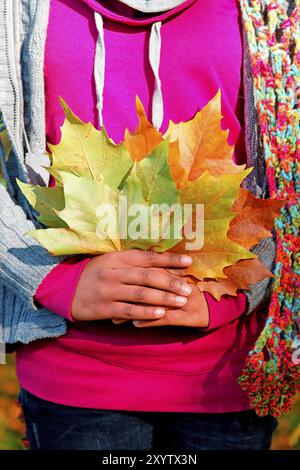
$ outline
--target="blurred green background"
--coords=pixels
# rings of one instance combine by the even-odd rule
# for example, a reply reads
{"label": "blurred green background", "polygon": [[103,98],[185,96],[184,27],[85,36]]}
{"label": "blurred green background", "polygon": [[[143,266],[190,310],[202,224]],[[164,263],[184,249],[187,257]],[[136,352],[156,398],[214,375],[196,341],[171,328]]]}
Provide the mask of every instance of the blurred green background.
{"label": "blurred green background", "polygon": [[[8,362],[6,365],[0,365],[0,450],[20,450],[25,449],[22,442],[25,432],[24,425],[20,419],[20,409],[16,402],[18,393],[18,384],[16,378],[14,366],[14,355],[7,354]],[[299,394],[294,405],[292,412],[280,419],[279,426],[275,434],[273,441],[273,450],[300,450],[300,396]]]}

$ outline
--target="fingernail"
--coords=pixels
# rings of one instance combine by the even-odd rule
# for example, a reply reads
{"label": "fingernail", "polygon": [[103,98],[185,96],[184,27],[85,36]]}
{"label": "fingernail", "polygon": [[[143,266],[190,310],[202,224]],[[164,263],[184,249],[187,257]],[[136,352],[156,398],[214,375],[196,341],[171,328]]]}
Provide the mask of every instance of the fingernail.
{"label": "fingernail", "polygon": [[186,297],[178,296],[176,296],[176,304],[181,305],[185,304],[187,300]]}
{"label": "fingernail", "polygon": [[181,286],[181,290],[186,294],[190,294],[192,291],[192,287],[188,284],[186,283]]}
{"label": "fingernail", "polygon": [[182,255],[181,258],[181,262],[185,264],[190,264],[192,261],[192,257],[187,255]]}
{"label": "fingernail", "polygon": [[156,308],[154,311],[155,316],[159,316],[160,317],[164,315],[165,313],[165,309],[161,308]]}

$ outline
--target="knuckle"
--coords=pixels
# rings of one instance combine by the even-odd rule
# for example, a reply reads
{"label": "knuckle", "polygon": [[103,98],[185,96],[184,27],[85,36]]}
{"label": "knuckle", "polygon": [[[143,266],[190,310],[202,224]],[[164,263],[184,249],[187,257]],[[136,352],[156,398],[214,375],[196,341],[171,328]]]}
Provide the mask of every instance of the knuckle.
{"label": "knuckle", "polygon": [[170,290],[174,290],[178,289],[180,283],[179,283],[178,279],[174,278],[176,277],[171,277],[169,281],[169,288]]}
{"label": "knuckle", "polygon": [[164,291],[162,294],[162,298],[164,302],[168,303],[171,302],[172,298],[173,298],[172,294],[168,293],[170,292]]}
{"label": "knuckle", "polygon": [[99,260],[100,258],[101,257],[105,257],[106,262],[107,260],[111,260],[115,255],[115,253],[113,252],[107,252],[101,255],[99,255]]}
{"label": "knuckle", "polygon": [[178,263],[178,262],[180,258],[180,256],[175,253],[170,253],[170,261],[175,264]]}
{"label": "knuckle", "polygon": [[103,320],[107,318],[108,318],[108,314],[107,310],[102,307],[104,306],[99,305],[98,306],[94,308],[91,315],[91,319],[94,320]]}
{"label": "knuckle", "polygon": [[123,312],[124,317],[129,318],[133,317],[132,316],[132,314],[133,306],[130,304],[125,304],[122,309],[122,314]]}
{"label": "knuckle", "polygon": [[125,250],[120,252],[125,260],[130,263],[133,262],[133,263],[137,262],[141,255],[141,251],[138,249],[131,249],[129,250]]}
{"label": "knuckle", "polygon": [[149,315],[153,315],[154,313],[154,308],[152,308],[152,309],[148,307],[149,308],[145,307],[142,307],[141,314],[146,317],[148,316],[149,318]]}
{"label": "knuckle", "polygon": [[102,280],[104,279],[104,272],[103,268],[99,267],[98,266],[96,273],[97,280],[101,281]]}
{"label": "knuckle", "polygon": [[109,276],[113,279],[117,279],[120,273],[120,268],[115,267],[111,267],[107,273],[105,274],[109,274]]}
{"label": "knuckle", "polygon": [[151,270],[149,269],[144,269],[143,268],[141,277],[144,282],[149,282],[151,279]]}
{"label": "knuckle", "polygon": [[146,252],[147,254],[148,263],[151,265],[156,261],[157,257],[157,253],[156,253],[152,250],[150,250]]}
{"label": "knuckle", "polygon": [[134,297],[136,300],[140,300],[144,298],[144,295],[145,291],[143,287],[140,286],[138,287],[134,290]]}

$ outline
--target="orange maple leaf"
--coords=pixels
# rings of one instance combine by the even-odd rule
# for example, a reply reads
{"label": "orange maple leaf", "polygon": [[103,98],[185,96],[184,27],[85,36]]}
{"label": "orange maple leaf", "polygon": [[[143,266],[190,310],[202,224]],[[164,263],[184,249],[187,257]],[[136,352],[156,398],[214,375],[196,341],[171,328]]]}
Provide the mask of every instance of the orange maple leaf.
{"label": "orange maple leaf", "polygon": [[124,138],[124,146],[128,151],[133,161],[139,161],[148,156],[154,149],[163,139],[162,134],[148,121],[142,102],[136,94],[136,111],[138,119],[138,124],[134,131],[130,132],[128,128],[125,129]]}
{"label": "orange maple leaf", "polygon": [[[237,214],[231,221],[227,235],[232,240],[248,249],[259,243],[263,239],[272,236],[272,230],[274,223],[274,219],[279,216],[280,211],[286,201],[271,199],[260,199],[255,197],[250,191],[240,188],[239,196],[234,203],[232,208]],[[219,278],[215,280],[205,280],[196,282],[199,288],[210,293],[218,300],[223,294],[236,295],[239,289],[248,290],[252,284],[262,280],[267,277],[273,277],[273,274],[256,258],[251,260],[240,260],[234,265],[228,266],[224,268],[224,273],[228,279]]]}
{"label": "orange maple leaf", "polygon": [[228,135],[229,131],[221,128],[221,91],[219,91],[190,121],[175,123],[170,119],[168,128],[163,137],[170,137],[170,142],[179,141],[180,159],[172,161],[174,167],[173,174],[181,176],[175,179],[180,188],[186,179],[193,181],[207,171],[213,176],[240,173],[245,169],[245,165],[237,165],[233,162],[232,158],[234,147],[228,144]]}

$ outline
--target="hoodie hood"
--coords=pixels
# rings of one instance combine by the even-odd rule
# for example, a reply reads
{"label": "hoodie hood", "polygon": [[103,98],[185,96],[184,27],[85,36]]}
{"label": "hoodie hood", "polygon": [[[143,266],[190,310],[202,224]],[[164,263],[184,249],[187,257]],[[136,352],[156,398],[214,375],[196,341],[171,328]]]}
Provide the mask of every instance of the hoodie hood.
{"label": "hoodie hood", "polygon": [[[179,13],[187,8],[198,0],[171,0],[167,1],[155,0],[114,0],[114,3],[118,5],[121,12],[115,10],[110,6],[112,2],[108,2],[104,0],[81,0],[97,13],[103,17],[120,23],[124,23],[130,26],[140,26],[152,24],[157,21],[164,21]],[[128,6],[136,11],[137,15],[129,15],[126,6]],[[138,15],[139,11],[143,13],[143,15]],[[124,6],[124,10],[122,11],[122,6]]]}
{"label": "hoodie hood", "polygon": [[185,2],[187,0],[164,0],[163,2],[160,0],[119,0],[120,2],[125,4],[139,11],[149,13],[170,10]]}
{"label": "hoodie hood", "polygon": [[[121,7],[121,13],[117,12],[110,8],[108,3],[103,0],[81,0],[94,10],[94,17],[95,23],[98,33],[98,37],[95,50],[94,67],[94,77],[97,99],[97,108],[99,116],[99,126],[102,127],[103,123],[102,111],[103,107],[103,97],[105,70],[105,43],[104,24],[105,18],[131,26],[140,26],[149,25],[150,33],[148,51],[148,58],[155,80],[155,86],[152,98],[152,125],[159,129],[163,121],[163,97],[159,72],[161,45],[161,27],[163,22],[187,8],[198,0],[169,0],[165,1],[157,0],[115,0],[120,6],[124,5],[124,14]],[[142,15],[129,15],[125,5],[131,7],[138,12],[142,12]]]}

